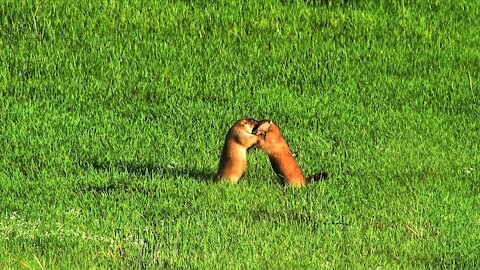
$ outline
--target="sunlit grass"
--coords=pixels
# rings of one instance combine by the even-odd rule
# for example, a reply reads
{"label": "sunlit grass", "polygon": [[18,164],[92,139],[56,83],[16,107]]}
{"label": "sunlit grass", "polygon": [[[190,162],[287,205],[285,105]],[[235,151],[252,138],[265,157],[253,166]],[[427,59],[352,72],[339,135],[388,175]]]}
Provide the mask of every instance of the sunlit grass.
{"label": "sunlit grass", "polygon": [[[477,268],[480,251],[479,178],[480,163],[478,66],[480,37],[477,25],[480,5],[474,1],[459,1],[440,4],[426,1],[375,2],[353,1],[293,1],[239,2],[217,1],[125,2],[75,1],[31,2],[5,1],[0,4],[0,224],[0,269],[143,268],[350,269]],[[232,123],[243,116],[273,120],[278,124],[305,174],[327,171],[330,179],[298,190],[279,185],[266,155],[255,149],[249,150],[247,171],[237,186],[212,183],[226,132]]]}

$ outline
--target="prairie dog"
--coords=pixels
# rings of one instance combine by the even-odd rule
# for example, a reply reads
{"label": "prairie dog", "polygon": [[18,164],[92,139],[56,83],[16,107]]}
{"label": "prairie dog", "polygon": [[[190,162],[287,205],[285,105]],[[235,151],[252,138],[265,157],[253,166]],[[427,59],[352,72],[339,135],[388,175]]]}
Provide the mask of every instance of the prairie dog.
{"label": "prairie dog", "polygon": [[267,153],[269,157],[272,167],[275,172],[284,182],[296,187],[301,187],[313,181],[322,180],[327,177],[327,173],[320,173],[307,178],[305,178],[302,171],[295,160],[285,140],[282,136],[279,128],[274,122],[267,120],[261,120],[256,127],[256,134],[258,139],[256,145],[256,147]]}
{"label": "prairie dog", "polygon": [[229,130],[226,136],[217,173],[217,180],[224,180],[234,184],[237,183],[245,171],[247,158],[246,157],[247,150],[257,142],[257,136],[252,133],[254,127],[258,124],[257,120],[250,118],[242,118],[236,122]]}

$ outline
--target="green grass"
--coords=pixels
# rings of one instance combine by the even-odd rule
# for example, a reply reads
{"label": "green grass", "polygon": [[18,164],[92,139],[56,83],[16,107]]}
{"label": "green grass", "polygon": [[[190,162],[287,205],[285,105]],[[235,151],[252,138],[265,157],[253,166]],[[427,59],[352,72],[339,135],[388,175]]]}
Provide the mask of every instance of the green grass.
{"label": "green grass", "polygon": [[[472,269],[480,267],[480,147],[479,28],[480,4],[474,1],[241,1],[35,1],[4,1],[0,3],[0,269],[140,268],[255,269],[424,269]],[[273,120],[278,124],[306,175],[326,170],[331,178],[301,189],[279,186],[266,155],[255,149],[249,150],[247,171],[238,185],[212,184],[225,134],[232,123],[243,116]]]}

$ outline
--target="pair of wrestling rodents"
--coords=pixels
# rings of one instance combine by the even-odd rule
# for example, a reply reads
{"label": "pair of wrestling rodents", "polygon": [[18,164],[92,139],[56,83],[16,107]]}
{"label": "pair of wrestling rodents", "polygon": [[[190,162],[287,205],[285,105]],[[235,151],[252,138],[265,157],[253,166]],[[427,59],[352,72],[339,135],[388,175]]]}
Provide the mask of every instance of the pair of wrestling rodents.
{"label": "pair of wrestling rodents", "polygon": [[[225,141],[221,157],[217,174],[217,179],[234,183],[238,182],[246,168],[246,153],[248,149],[254,145],[268,154],[273,169],[278,176],[286,183],[296,187],[301,187],[313,181],[321,180],[327,177],[326,173],[321,173],[305,178],[300,168],[296,162],[289,148],[278,127],[274,122],[267,120],[258,121],[251,118],[242,118],[233,125],[228,132]],[[256,130],[256,134],[252,133]]]}

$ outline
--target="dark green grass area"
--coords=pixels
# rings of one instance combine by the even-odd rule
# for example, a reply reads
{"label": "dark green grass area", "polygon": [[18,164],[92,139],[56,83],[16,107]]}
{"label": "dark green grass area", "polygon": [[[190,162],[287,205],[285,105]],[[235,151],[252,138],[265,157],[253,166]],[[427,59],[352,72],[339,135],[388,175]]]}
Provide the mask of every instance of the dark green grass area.
{"label": "dark green grass area", "polygon": [[[480,4],[473,1],[215,1],[1,1],[0,5],[0,269],[36,268],[57,269],[83,268],[314,269],[478,269],[480,249],[480,129],[479,122]],[[212,183],[225,136],[232,123],[244,116],[276,121],[306,176],[325,170],[330,178],[298,190],[280,185],[271,168],[267,156],[254,148],[248,152],[248,168],[238,186]]]}

